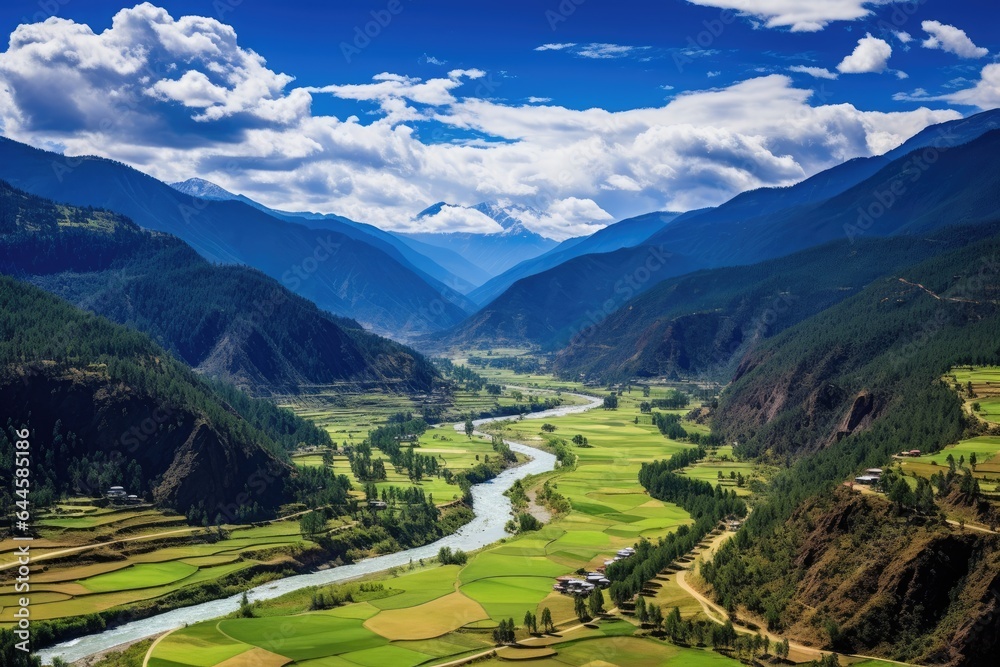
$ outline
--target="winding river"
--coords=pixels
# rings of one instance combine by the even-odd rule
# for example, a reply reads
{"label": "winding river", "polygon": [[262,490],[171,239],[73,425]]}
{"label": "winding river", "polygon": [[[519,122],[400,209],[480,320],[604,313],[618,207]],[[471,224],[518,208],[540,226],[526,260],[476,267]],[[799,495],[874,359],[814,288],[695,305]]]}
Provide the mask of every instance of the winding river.
{"label": "winding river", "polygon": [[[474,519],[454,533],[430,544],[318,572],[287,577],[249,590],[247,594],[250,601],[269,600],[302,588],[341,582],[408,564],[412,560],[435,558],[441,546],[470,551],[482,548],[505,537],[504,525],[510,517],[511,507],[509,499],[503,495],[516,480],[555,469],[555,457],[539,449],[508,441],[512,449],[532,458],[528,462],[506,470],[494,479],[472,487]],[[50,664],[55,656],[73,662],[118,646],[160,634],[182,626],[225,616],[239,609],[241,594],[230,597],[181,608],[132,622],[98,633],[70,640],[37,652],[44,664]],[[584,404],[565,406],[525,415],[524,419],[544,419],[582,412],[600,406],[603,399],[577,394],[568,394],[584,400]],[[474,420],[476,426],[510,417]],[[464,431],[464,423],[454,425],[457,431]]]}

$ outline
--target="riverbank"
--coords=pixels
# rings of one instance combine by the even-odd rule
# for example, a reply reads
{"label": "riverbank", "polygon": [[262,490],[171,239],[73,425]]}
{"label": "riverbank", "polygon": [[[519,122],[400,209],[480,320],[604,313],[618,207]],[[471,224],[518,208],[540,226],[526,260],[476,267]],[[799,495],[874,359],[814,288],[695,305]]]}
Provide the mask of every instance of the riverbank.
{"label": "riverbank", "polygon": [[[548,480],[547,500],[561,509],[547,526],[499,540],[453,565],[419,564],[365,580],[380,588],[353,597],[353,602],[326,609],[310,605],[308,595],[294,595],[254,611],[256,617],[201,623],[173,633],[153,651],[153,658],[191,667],[207,667],[221,663],[218,657],[195,658],[205,649],[226,651],[226,658],[267,655],[277,663],[283,659],[304,663],[415,665],[446,664],[493,652],[496,642],[492,634],[501,622],[514,627],[520,640],[529,636],[521,622],[529,612],[539,620],[547,609],[555,622],[577,625],[573,598],[552,590],[556,577],[597,569],[622,548],[644,538],[654,541],[692,520],[681,508],[650,498],[637,482],[640,465],[692,446],[665,438],[654,425],[637,420],[641,402],[648,398],[639,391],[622,395],[619,410],[561,410],[560,416],[509,421],[502,430],[506,441],[555,451],[572,451],[577,463],[555,469],[526,482],[529,491]],[[575,667],[605,656],[610,662],[627,655],[634,666],[707,664],[738,665],[735,661],[704,650],[677,647],[644,637],[634,623],[618,617],[583,627],[568,642],[553,636],[553,648],[562,662]],[[595,408],[603,401],[591,399]]]}
{"label": "riverbank", "polygon": [[[547,452],[511,441],[511,449],[532,458],[525,463],[504,471],[494,479],[472,487],[475,518],[456,532],[430,544],[314,573],[296,575],[262,585],[246,592],[250,602],[273,599],[302,588],[348,581],[369,574],[407,565],[412,560],[433,558],[444,546],[470,552],[507,537],[504,526],[510,515],[510,501],[503,494],[518,479],[552,470],[555,466],[555,457]],[[56,657],[72,662],[114,647],[157,635],[188,624],[222,617],[238,610],[242,594],[178,609],[65,642],[37,652],[47,665]],[[600,400],[593,397],[576,395],[586,403],[525,415],[524,419],[547,419],[585,411],[600,405]],[[477,420],[477,425],[499,420],[507,417]],[[455,424],[455,430],[464,430],[464,424]]]}

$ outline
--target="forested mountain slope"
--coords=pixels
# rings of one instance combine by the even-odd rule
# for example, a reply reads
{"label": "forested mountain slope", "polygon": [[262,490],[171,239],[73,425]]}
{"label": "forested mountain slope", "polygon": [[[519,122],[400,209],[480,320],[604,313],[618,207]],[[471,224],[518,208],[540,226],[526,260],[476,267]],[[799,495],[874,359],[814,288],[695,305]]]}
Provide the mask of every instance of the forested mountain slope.
{"label": "forested mountain slope", "polygon": [[767,338],[855,294],[877,278],[970,243],[979,238],[1000,231],[1000,224],[950,228],[932,234],[839,241],[754,265],[705,270],[661,282],[606,318],[556,356],[555,371],[570,378],[582,373],[595,379],[622,380],[632,377],[677,377],[707,376],[724,382],[730,379],[741,357]]}
{"label": "forested mountain slope", "polygon": [[259,393],[295,393],[303,384],[371,384],[391,389],[428,390],[437,374],[428,361],[410,349],[362,330],[356,322],[326,313],[260,272],[246,267],[210,264],[177,238],[141,229],[125,217],[104,211],[59,205],[20,191],[0,181],[0,272],[22,277],[89,310],[145,332],[196,370]]}
{"label": "forested mountain slope", "polygon": [[375,331],[401,339],[413,334],[440,330],[459,322],[467,313],[449,299],[462,299],[456,292],[410,268],[374,245],[333,230],[315,229],[279,219],[239,201],[206,200],[184,194],[167,185],[126,165],[97,157],[66,157],[0,138],[0,178],[30,193],[72,205],[100,207],[125,215],[144,228],[170,233],[182,239],[210,261],[253,266],[329,312],[358,320]]}
{"label": "forested mountain slope", "polygon": [[[983,428],[963,411],[961,401],[941,377],[958,364],[998,364],[1000,356],[1000,238],[994,236],[879,279],[858,294],[782,332],[751,352],[743,361],[731,386],[724,392],[713,422],[717,435],[735,444],[738,456],[791,463],[772,483],[765,501],[756,507],[745,525],[704,573],[724,605],[749,609],[779,629],[809,622],[817,637],[826,626],[826,643],[841,650],[885,655],[922,664],[982,665],[995,650],[1000,623],[997,611],[997,536],[959,536],[933,521],[919,527],[880,506],[881,500],[846,502],[831,494],[837,486],[868,466],[884,467],[900,448],[935,451]],[[854,549],[875,549],[866,566],[852,569]],[[811,610],[808,606],[829,595],[830,604]]]}
{"label": "forested mountain slope", "polygon": [[[111,485],[125,485],[130,492],[209,521],[225,510],[234,520],[265,516],[296,496],[298,474],[287,462],[287,451],[301,443],[328,444],[328,434],[265,401],[252,400],[232,389],[212,387],[144,335],[78,309],[40,289],[0,275],[0,398],[10,430],[27,428],[32,445],[32,502],[42,506],[63,493],[101,494]],[[13,477],[12,431],[0,435],[0,467],[6,480]],[[12,488],[4,488],[2,502],[9,502]]]}
{"label": "forested mountain slope", "polygon": [[494,301],[456,327],[419,342],[426,347],[519,345],[529,343],[553,348],[562,347],[594,323],[601,321],[636,295],[648,289],[660,280],[690,272],[696,267],[688,258],[671,254],[655,247],[641,246],[608,253],[592,254],[574,258],[552,269],[520,280]]}

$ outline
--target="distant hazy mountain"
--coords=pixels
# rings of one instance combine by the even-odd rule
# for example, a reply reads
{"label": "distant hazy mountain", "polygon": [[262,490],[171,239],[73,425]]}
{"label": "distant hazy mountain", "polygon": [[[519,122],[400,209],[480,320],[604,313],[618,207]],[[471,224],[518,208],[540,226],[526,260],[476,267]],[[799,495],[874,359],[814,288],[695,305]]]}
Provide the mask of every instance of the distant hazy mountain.
{"label": "distant hazy mountain", "polygon": [[414,351],[361,329],[356,322],[325,313],[259,271],[240,266],[212,265],[177,238],[141,229],[123,216],[102,211],[57,205],[0,183],[0,207],[5,222],[0,223],[0,271],[27,280],[86,309],[145,332],[196,370],[258,393],[296,393],[302,385],[331,384],[373,385],[393,389],[429,390],[437,373],[430,364]]}
{"label": "distant hazy mountain", "polygon": [[497,297],[518,280],[554,267],[573,258],[587,254],[609,252],[642,244],[646,240],[663,229],[666,224],[677,218],[681,214],[669,212],[655,212],[624,220],[608,226],[587,237],[579,237],[567,240],[540,256],[521,262],[468,294],[469,298],[481,305],[487,304]]}
{"label": "distant hazy mountain", "polygon": [[[360,223],[338,215],[309,212],[290,212],[270,208],[243,195],[233,193],[209,181],[198,178],[193,178],[170,185],[177,190],[186,194],[207,199],[240,201],[279,218],[312,227],[330,229],[369,243],[376,243],[379,247],[416,270],[427,275],[462,294],[466,293],[489,279],[490,275],[456,253],[446,249],[401,239],[396,235],[369,224]],[[456,304],[467,309],[472,307],[472,303],[455,300]]]}
{"label": "distant hazy mountain", "polygon": [[[556,242],[531,231],[508,209],[494,202],[484,202],[470,208],[479,212],[496,221],[502,228],[501,232],[489,234],[462,232],[422,233],[399,234],[408,241],[416,241],[453,251],[492,276],[496,276],[522,261],[536,257],[556,246]],[[447,203],[439,202],[418,213],[417,220],[436,215]]]}
{"label": "distant hazy mountain", "polygon": [[[991,221],[1000,209],[1000,173],[995,160],[1000,151],[1000,130],[988,131],[1000,112],[977,115],[957,133],[944,128],[922,134],[912,152],[893,151],[894,160],[844,164],[792,188],[747,193],[713,210],[680,216],[638,247],[613,253],[584,255],[518,281],[465,322],[433,338],[440,344],[480,345],[496,340],[549,347],[567,342],[571,334],[599,314],[609,315],[628,301],[610,287],[638,271],[652,251],[665,252],[678,259],[666,270],[657,271],[638,289],[630,290],[629,299],[653,287],[656,282],[700,268],[753,264],[832,241],[910,234],[929,234],[949,226]],[[574,355],[573,368],[600,374],[600,363],[588,363],[585,352]],[[636,355],[658,342],[654,336],[633,339]],[[819,202],[804,203],[847,184],[847,189]],[[740,211],[773,209],[769,214],[744,219]],[[934,138],[941,139],[929,155],[920,144]],[[634,314],[648,318],[657,317],[656,308]],[[609,328],[602,345],[618,340]],[[950,146],[983,131],[987,132],[965,144]],[[851,184],[859,176],[875,167],[875,174]],[[554,288],[563,297],[555,300],[548,295]],[[628,323],[630,330],[642,330],[642,324]],[[797,203],[781,209],[780,201]],[[918,162],[927,153],[933,160]],[[598,331],[612,325],[598,324]]]}
{"label": "distant hazy mountain", "polygon": [[[858,234],[885,236],[905,231],[904,227],[914,228],[906,218],[915,213],[923,216],[923,206],[929,202],[917,192],[926,192],[931,199],[940,198],[943,187],[953,187],[945,170],[935,169],[936,177],[914,179],[900,173],[906,166],[921,169],[920,162],[905,163],[908,155],[931,147],[930,159],[936,162],[939,158],[962,169],[961,161],[950,157],[952,150],[1000,127],[1000,109],[978,114],[969,118],[931,126],[886,155],[851,160],[787,188],[764,188],[741,194],[726,203],[698,215],[686,216],[650,238],[650,243],[666,245],[672,251],[703,261],[706,267],[752,263],[844,237],[860,218],[859,210],[877,209],[877,193],[897,179],[904,188],[906,196],[897,196],[886,217],[857,230]],[[980,155],[979,164],[990,171],[995,168],[986,155]],[[885,172],[880,180],[869,180],[895,163],[895,168]],[[951,222],[959,222],[954,215],[948,215]]]}
{"label": "distant hazy mountain", "polygon": [[690,272],[697,267],[686,257],[673,255],[657,248],[642,246],[608,253],[582,255],[546,271],[519,280],[495,300],[454,328],[420,341],[421,345],[428,347],[519,345],[527,343],[551,348],[564,346],[578,333],[601,321],[632,298],[664,279]]}
{"label": "distant hazy mountain", "polygon": [[0,178],[30,193],[79,206],[94,206],[122,213],[144,227],[177,235],[210,261],[254,266],[329,312],[355,319],[378,332],[398,339],[451,326],[465,317],[465,311],[449,299],[457,295],[440,282],[419,273],[374,244],[337,231],[311,228],[279,219],[242,202],[201,199],[186,194],[120,163],[96,157],[67,158],[6,139],[0,141]]}

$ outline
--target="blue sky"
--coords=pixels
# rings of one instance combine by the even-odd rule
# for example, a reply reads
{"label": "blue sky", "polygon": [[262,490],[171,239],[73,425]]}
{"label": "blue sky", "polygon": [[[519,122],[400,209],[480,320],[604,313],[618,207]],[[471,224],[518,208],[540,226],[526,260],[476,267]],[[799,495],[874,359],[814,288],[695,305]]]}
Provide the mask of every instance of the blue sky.
{"label": "blue sky", "polygon": [[[1000,105],[1000,8],[988,1],[864,2],[860,0],[615,0],[465,1],[396,0],[282,1],[233,0],[163,1],[141,7],[103,0],[9,1],[0,8],[0,27],[10,35],[20,24],[36,24],[53,13],[63,20],[22,28],[22,37],[0,56],[0,75],[7,96],[0,99],[0,121],[7,136],[69,153],[100,153],[132,164],[168,181],[199,175],[277,206],[336,212],[391,228],[414,228],[413,214],[437,200],[466,205],[493,198],[510,206],[530,225],[556,238],[591,231],[615,219],[655,209],[679,209],[715,204],[748,187],[790,183],[847,158],[887,150],[928,124]],[[456,209],[438,223],[486,231],[490,222]],[[110,30],[121,9],[120,29]]]}

